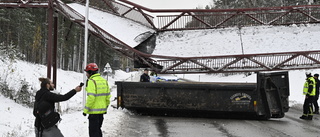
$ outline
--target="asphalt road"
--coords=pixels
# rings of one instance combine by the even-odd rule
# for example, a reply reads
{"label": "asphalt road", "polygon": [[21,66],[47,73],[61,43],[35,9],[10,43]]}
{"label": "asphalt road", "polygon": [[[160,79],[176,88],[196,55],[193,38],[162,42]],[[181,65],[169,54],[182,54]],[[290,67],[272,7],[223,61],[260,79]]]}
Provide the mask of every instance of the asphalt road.
{"label": "asphalt road", "polygon": [[116,129],[116,135],[111,136],[124,137],[320,137],[320,115],[315,115],[313,121],[308,121],[299,119],[302,113],[302,110],[297,108],[290,108],[289,112],[287,112],[284,118],[277,119],[261,120],[233,119],[219,119],[197,118],[175,117],[167,117],[149,116],[133,115],[129,113],[125,114],[124,120]]}

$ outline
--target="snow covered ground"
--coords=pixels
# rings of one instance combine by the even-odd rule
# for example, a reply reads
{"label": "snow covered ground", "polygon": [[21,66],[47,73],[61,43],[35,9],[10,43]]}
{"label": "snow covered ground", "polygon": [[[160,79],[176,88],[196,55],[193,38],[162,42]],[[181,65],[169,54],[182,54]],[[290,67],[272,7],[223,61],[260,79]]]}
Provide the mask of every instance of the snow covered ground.
{"label": "snow covered ground", "polygon": [[242,45],[243,47],[243,53],[246,54],[267,53],[284,52],[290,52],[310,50],[320,50],[319,42],[320,43],[319,35],[320,37],[320,24],[310,24],[306,25],[276,26],[266,26],[244,27],[240,29],[235,27],[231,28],[204,30],[196,30],[174,31],[165,32],[161,33],[157,36],[156,47],[152,54],[159,55],[185,57],[214,56],[242,54]]}
{"label": "snow covered ground", "polygon": [[[32,113],[32,108],[26,107],[28,106],[18,104],[0,94],[0,112],[1,116],[0,125],[0,137],[34,137],[34,117]],[[14,62],[6,60],[0,60],[0,71],[5,72],[0,74],[0,83],[7,82],[10,88],[19,91],[23,84],[22,84],[21,80],[26,80],[30,86],[28,90],[36,92],[40,87],[39,77],[46,77],[46,66],[34,64],[18,60]],[[61,103],[60,103],[62,114],[62,120],[59,127],[66,137],[84,137],[88,136],[87,126],[88,127],[87,119],[82,114],[82,99],[83,95],[81,91],[69,100]],[[55,92],[59,92],[60,94],[64,94],[79,85],[83,78],[83,74],[69,71],[58,70],[57,87]],[[127,73],[123,71],[116,71],[114,78],[111,76],[107,78],[112,91],[112,97],[113,99],[116,95],[115,81],[121,81],[126,80],[131,81],[138,81],[141,72],[135,72]],[[110,129],[107,134],[112,134],[117,124],[121,124],[121,115],[126,111],[119,110],[109,107],[108,113],[105,117],[104,129]],[[116,105],[115,101],[110,104]]]}
{"label": "snow covered ground", "polygon": [[[0,125],[0,135],[3,137],[34,137],[34,117],[32,114],[32,109],[23,105],[18,104],[0,94],[0,112],[1,116]],[[11,89],[18,89],[23,85],[18,81],[25,80],[32,86],[28,87],[32,90],[37,91],[40,86],[39,77],[46,77],[46,66],[34,64],[18,60],[17,62],[4,61],[0,61],[0,71],[5,72],[0,74],[1,80],[0,82],[4,82],[4,80],[8,83]],[[87,130],[88,123],[87,118],[82,115],[82,92],[80,92],[70,99],[70,100],[60,103],[62,111],[62,120],[58,127],[66,137],[84,137],[88,136],[88,128]],[[256,82],[256,75],[254,74],[247,77],[243,74],[229,76],[227,77],[222,74],[217,75],[207,74],[180,74],[176,77],[205,82]],[[303,103],[304,97],[302,94],[302,87],[305,77],[305,70],[296,70],[294,71],[290,71],[289,75],[290,81],[290,106]],[[120,124],[125,121],[124,116],[128,112],[125,110],[109,107],[103,126],[103,132],[109,137],[116,135]],[[83,74],[69,71],[58,70],[57,89],[56,91],[63,94],[76,87],[83,80]],[[110,88],[111,86],[112,98],[116,97],[116,92],[115,81],[138,81],[142,71],[128,73],[121,71],[116,71],[114,77],[108,77]],[[313,73],[320,73],[320,69],[309,71]],[[116,100],[110,103],[116,106]]]}
{"label": "snow covered ground", "polygon": [[[241,54],[241,44],[239,32],[236,28],[226,28],[228,29],[210,30],[199,30],[175,32],[165,32],[158,36],[157,41],[157,48],[153,54],[162,54],[175,56],[214,55],[218,55]],[[244,53],[261,53],[280,52],[310,50],[320,50],[319,31],[320,25],[316,25],[277,27],[266,26],[245,28],[241,30]],[[34,137],[34,117],[32,114],[32,108],[27,107],[16,103],[0,94],[0,135],[3,137]],[[34,64],[17,60],[15,63],[0,56],[0,83],[5,83],[9,85],[9,88],[18,93],[23,85],[27,84],[29,91],[33,91],[33,95],[40,88],[39,77],[46,77],[46,66]],[[67,137],[88,137],[88,128],[87,118],[82,115],[82,99],[83,95],[81,91],[67,101],[60,103],[62,112],[62,120],[59,126],[63,134]],[[247,77],[243,74],[229,76],[204,74],[180,74],[176,77],[191,79],[190,80],[205,82],[256,82],[256,75],[254,74]],[[290,87],[290,105],[302,104],[304,99],[302,92],[302,88],[305,78],[305,70],[289,71]],[[109,107],[103,126],[103,131],[106,136],[111,137],[117,133],[121,124],[125,121],[124,114],[129,113],[125,110],[120,110]],[[69,71],[58,70],[57,86],[56,91],[63,94],[76,87],[83,79],[83,74]],[[117,20],[110,23],[123,23],[128,27],[118,28],[114,28],[117,32],[121,32],[119,37],[131,45],[135,46],[134,37],[142,32],[147,31],[142,29],[138,33],[134,32],[138,28],[131,22],[126,22],[126,20]],[[143,72],[134,72],[126,73],[122,71],[117,71],[113,77],[108,77],[112,98],[116,97],[116,92],[115,81],[138,81],[139,75]],[[98,15],[92,11],[91,17],[111,18]],[[310,70],[313,73],[320,73],[320,69]],[[106,26],[106,22],[103,24],[99,26]],[[115,101],[110,104],[116,105]]]}

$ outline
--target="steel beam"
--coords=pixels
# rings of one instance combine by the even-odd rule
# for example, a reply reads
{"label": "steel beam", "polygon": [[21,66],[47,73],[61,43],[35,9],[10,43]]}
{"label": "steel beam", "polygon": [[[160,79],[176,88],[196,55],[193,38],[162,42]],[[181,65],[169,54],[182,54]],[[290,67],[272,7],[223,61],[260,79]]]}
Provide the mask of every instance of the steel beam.
{"label": "steel beam", "polygon": [[52,50],[53,38],[52,33],[53,35],[53,9],[52,0],[50,0],[49,5],[47,17],[48,17],[48,33],[47,50],[47,78],[51,78],[51,74],[52,60]]}

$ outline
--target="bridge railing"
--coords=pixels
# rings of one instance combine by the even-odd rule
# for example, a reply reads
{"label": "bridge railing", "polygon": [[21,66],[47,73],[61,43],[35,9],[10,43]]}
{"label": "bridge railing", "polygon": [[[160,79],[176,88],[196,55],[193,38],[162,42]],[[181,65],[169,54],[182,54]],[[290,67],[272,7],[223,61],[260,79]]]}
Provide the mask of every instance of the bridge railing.
{"label": "bridge railing", "polygon": [[[110,34],[100,27],[93,23],[94,22],[89,21],[88,24],[88,29],[91,33],[99,38],[106,44],[110,46],[112,47],[110,48],[118,49],[118,50],[130,48],[129,46],[117,38]],[[55,2],[56,11],[57,10],[59,10],[60,13],[62,13],[69,18],[75,22],[83,26],[85,26],[85,17],[76,11],[66,4],[57,0]]]}
{"label": "bridge railing", "polygon": [[[134,7],[132,8],[127,5],[114,1],[105,0],[101,0],[99,1],[95,1],[89,2],[90,6],[91,6],[94,8],[104,11],[108,11],[114,13],[132,20],[147,26],[154,28],[153,23],[153,16],[147,14],[139,9],[138,9]],[[71,0],[74,2],[85,4],[86,2],[86,0]]]}
{"label": "bridge railing", "polygon": [[[104,38],[107,44],[110,40],[119,45],[114,48],[119,49],[124,49],[118,51],[123,51],[124,54],[129,54],[126,56],[133,58],[139,58],[146,65],[152,68],[156,66],[153,65],[156,64],[164,68],[158,70],[154,68],[159,73],[208,73],[242,72],[265,71],[283,70],[292,69],[301,69],[320,68],[320,51],[291,52],[287,53],[278,53],[258,54],[236,55],[221,56],[203,57],[192,57],[188,58],[174,57],[145,54],[130,48],[123,43],[119,40],[113,37],[94,24],[89,22],[90,26],[89,29],[95,34],[99,37]],[[60,2],[61,8],[65,14],[69,14],[79,23],[82,24],[84,23],[84,17],[79,15],[71,15],[75,11],[67,11],[69,10],[73,10],[64,5]],[[133,11],[119,10],[116,11],[123,11],[118,13],[125,15]],[[254,12],[255,11],[247,9],[246,13],[253,14],[249,16],[254,16]],[[279,18],[278,12],[276,12],[276,15],[270,14],[263,16],[270,16]],[[293,13],[282,12],[282,16]],[[260,20],[259,19],[260,23],[265,21],[262,16]],[[303,14],[309,18],[311,18],[312,13],[307,15]],[[274,20],[272,21],[267,21],[268,23],[277,22]],[[159,10],[159,12],[167,12],[165,11]],[[297,15],[292,15],[293,18]],[[297,8],[292,11],[296,11]],[[303,11],[298,13],[304,13]],[[262,15],[261,13],[256,15]],[[314,17],[313,20],[317,20]],[[222,14],[225,16],[227,14]],[[257,18],[260,16],[255,16]],[[130,51],[132,53],[127,53]]]}
{"label": "bridge railing", "polygon": [[50,0],[0,0],[0,8],[27,8],[25,7],[32,8],[44,8],[48,7],[48,1]]}
{"label": "bridge railing", "polygon": [[149,9],[126,0],[118,0],[132,6],[132,9],[138,9],[139,12],[148,12],[158,14],[171,14],[169,15],[159,15],[156,17],[157,21],[157,27],[155,24],[151,24],[152,26],[156,26],[158,30],[163,31],[169,30],[202,29],[207,29],[229,27],[241,27],[245,26],[268,25],[285,25],[307,23],[320,23],[320,5],[307,5],[301,6],[279,7],[261,8],[239,9],[193,9],[171,10],[159,10]]}
{"label": "bridge railing", "polygon": [[168,30],[191,29],[205,29],[212,28],[235,27],[251,26],[264,25],[285,25],[307,23],[320,23],[320,6],[294,6],[292,7],[266,8],[248,9],[221,10],[205,10],[197,12],[185,11],[179,15],[157,16],[158,20],[158,28],[161,30]]}
{"label": "bridge railing", "polygon": [[184,74],[189,73],[219,73],[242,72],[269,71],[282,70],[307,69],[320,68],[320,51],[306,51],[302,52],[289,52],[277,53],[257,54],[235,55],[218,56],[208,57],[201,57],[179,58],[173,58],[169,59],[157,60],[156,63],[164,67],[160,70],[158,70],[158,73],[168,73],[176,74],[180,73]]}
{"label": "bridge railing", "polygon": [[43,2],[47,2],[50,0],[0,0],[1,3],[26,3],[24,4],[28,3],[32,3]]}
{"label": "bridge railing", "polygon": [[145,25],[153,28],[155,27],[153,21],[153,19],[154,17],[144,12],[139,9],[131,8],[123,4],[117,2],[113,2],[113,6],[115,6],[117,10],[120,15],[130,19],[141,23]]}

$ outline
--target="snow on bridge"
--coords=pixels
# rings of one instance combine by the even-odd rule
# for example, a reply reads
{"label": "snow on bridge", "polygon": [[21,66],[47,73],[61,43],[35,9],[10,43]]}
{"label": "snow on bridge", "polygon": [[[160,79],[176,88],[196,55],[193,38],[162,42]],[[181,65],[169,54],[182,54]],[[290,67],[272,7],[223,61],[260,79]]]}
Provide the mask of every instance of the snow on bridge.
{"label": "snow on bridge", "polygon": [[[150,67],[154,69],[159,73],[209,73],[230,72],[267,71],[280,70],[301,69],[314,68],[319,66],[319,56],[320,46],[317,46],[320,42],[318,38],[320,26],[319,24],[298,24],[300,25],[280,26],[263,26],[223,28],[219,29],[188,30],[174,31],[157,32],[155,45],[144,45],[149,49],[153,49],[151,57],[144,54],[139,54],[148,58],[152,58],[160,67],[151,65],[142,56],[138,59],[145,63]],[[148,32],[155,33],[156,31],[137,23],[127,19],[94,9],[90,9],[89,20],[97,25],[132,48],[134,48],[140,44],[140,42],[133,40],[142,33]],[[84,6],[77,4],[67,4],[82,15],[84,14]]]}
{"label": "snow on bridge", "polygon": [[[251,54],[267,53],[286,52],[291,52],[316,50],[320,50],[320,45],[319,47],[320,39],[317,37],[320,36],[320,25],[318,24],[309,24],[305,25],[277,26],[258,26],[237,28],[237,27],[230,28],[216,29],[193,30],[173,31],[160,32],[156,37],[156,46],[152,54],[155,55],[171,56],[176,57],[194,57],[215,56],[228,55]],[[139,41],[133,40],[140,34],[147,32],[155,33],[155,30],[125,18],[108,13],[92,8],[89,9],[89,20],[128,45],[133,48],[140,44]],[[67,5],[84,16],[85,12],[85,6],[76,3],[72,3]]]}
{"label": "snow on bridge", "polygon": [[[89,21],[90,21],[98,26],[113,36],[117,38],[132,48],[140,44],[139,41],[135,41],[134,38],[143,33],[148,32],[154,33],[156,31],[155,30],[128,19],[99,10],[90,7],[89,12]],[[74,10],[81,14],[83,16],[85,16],[85,6],[76,3],[72,3],[70,4],[66,4],[69,6]]]}

